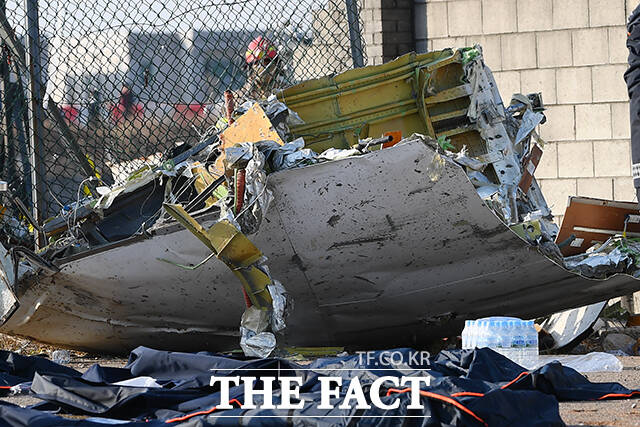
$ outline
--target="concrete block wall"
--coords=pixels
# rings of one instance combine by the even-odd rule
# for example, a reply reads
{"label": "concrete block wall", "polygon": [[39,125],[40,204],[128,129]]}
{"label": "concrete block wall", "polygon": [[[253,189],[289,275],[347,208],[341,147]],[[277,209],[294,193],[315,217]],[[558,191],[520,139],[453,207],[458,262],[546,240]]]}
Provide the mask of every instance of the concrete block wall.
{"label": "concrete block wall", "polygon": [[364,37],[369,65],[378,65],[392,60],[401,55],[414,50],[413,19],[413,0],[364,0],[361,14],[364,25]]}
{"label": "concrete block wall", "polygon": [[541,127],[541,136],[547,141],[541,163],[536,174],[548,202],[560,222],[570,195],[590,196],[629,201],[636,199],[630,174],[630,139],[628,100],[623,74],[627,67],[626,18],[638,4],[637,0],[428,0],[427,11],[429,50],[480,44],[483,48],[486,62],[493,70],[503,98],[508,103],[512,93],[541,91],[546,104],[548,122]]}

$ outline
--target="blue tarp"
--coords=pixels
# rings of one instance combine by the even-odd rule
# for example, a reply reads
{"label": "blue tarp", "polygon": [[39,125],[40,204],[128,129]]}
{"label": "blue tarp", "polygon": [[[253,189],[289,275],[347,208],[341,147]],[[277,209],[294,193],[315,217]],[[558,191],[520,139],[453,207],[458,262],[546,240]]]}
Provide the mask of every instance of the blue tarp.
{"label": "blue tarp", "polygon": [[[246,361],[209,353],[192,354],[161,351],[140,347],[131,353],[128,364],[122,368],[107,368],[94,365],[83,374],[38,357],[25,357],[9,352],[0,352],[0,380],[5,386],[31,382],[31,393],[44,401],[27,409],[7,403],[0,403],[0,424],[11,426],[39,426],[68,425],[97,426],[117,420],[127,421],[127,425],[238,425],[409,425],[478,425],[507,426],[564,425],[559,415],[558,402],[631,397],[639,393],[615,383],[592,383],[579,373],[556,362],[528,372],[508,359],[488,349],[444,351],[429,359],[419,360],[411,348],[372,352],[366,357],[354,355],[318,359],[306,365],[275,358]],[[211,375],[218,377],[231,376],[277,377],[292,376],[301,377],[300,397],[306,401],[301,409],[290,410],[242,409],[244,387],[232,385],[229,396],[234,409],[215,409],[220,402],[219,386],[210,387]],[[338,408],[351,382],[356,376],[367,392],[375,379],[383,376],[430,377],[430,385],[420,387],[422,409],[409,409],[410,393],[402,387],[383,386],[379,394],[384,404],[399,400],[398,408],[384,411],[372,405],[371,409]],[[324,376],[343,378],[342,392],[333,409],[318,409],[320,398],[320,380]],[[152,388],[114,384],[141,377],[154,379]],[[63,413],[91,417],[83,420],[63,418]],[[274,389],[274,404],[280,403],[280,389]]]}

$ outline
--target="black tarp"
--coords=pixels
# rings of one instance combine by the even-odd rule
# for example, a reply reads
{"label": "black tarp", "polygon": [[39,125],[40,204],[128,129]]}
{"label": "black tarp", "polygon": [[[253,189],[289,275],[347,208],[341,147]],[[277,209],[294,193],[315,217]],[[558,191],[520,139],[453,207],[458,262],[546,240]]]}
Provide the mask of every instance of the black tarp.
{"label": "black tarp", "polygon": [[[0,374],[32,382],[30,392],[45,402],[30,408],[21,408],[5,403],[0,404],[0,425],[18,426],[83,425],[104,425],[105,419],[144,422],[146,426],[163,424],[208,425],[281,425],[285,423],[300,425],[438,425],[545,426],[564,425],[559,415],[558,402],[631,397],[638,393],[615,383],[592,383],[579,373],[558,363],[551,363],[530,372],[490,349],[444,351],[429,359],[417,360],[414,350],[406,349],[372,352],[366,357],[355,355],[319,359],[305,365],[277,358],[244,361],[207,353],[191,354],[159,351],[141,347],[132,352],[128,364],[123,368],[92,367],[82,376],[73,370],[36,357],[26,358],[6,352],[0,353]],[[388,404],[398,399],[398,408],[385,411],[374,406],[370,409],[340,409],[337,401],[334,409],[317,409],[320,398],[320,378],[324,376],[341,377],[343,381],[342,397],[355,376],[367,391],[373,381],[382,376],[417,376],[430,378],[430,385],[420,388],[422,410],[408,409],[410,395],[405,388],[381,388],[381,401]],[[303,409],[287,410],[241,409],[245,390],[241,386],[231,387],[230,393],[233,409],[219,410],[220,396],[218,388],[209,386],[211,375],[267,377],[297,376],[303,380],[299,396],[305,400]],[[135,387],[114,383],[142,377],[153,379],[153,386]],[[73,420],[62,418],[60,414],[82,415],[99,419]],[[274,391],[274,403],[280,403],[280,389]]]}

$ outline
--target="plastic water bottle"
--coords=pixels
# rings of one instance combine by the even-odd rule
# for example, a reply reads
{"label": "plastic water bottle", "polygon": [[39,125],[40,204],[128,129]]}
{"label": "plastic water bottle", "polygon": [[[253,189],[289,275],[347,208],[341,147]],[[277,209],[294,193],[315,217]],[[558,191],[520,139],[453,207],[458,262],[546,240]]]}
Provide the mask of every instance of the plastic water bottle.
{"label": "plastic water bottle", "polygon": [[527,368],[536,364],[538,356],[538,336],[532,321],[524,321],[516,318],[504,317],[493,317],[484,319],[465,321],[465,328],[462,333],[462,348],[468,349],[488,347],[517,363]]}
{"label": "plastic water bottle", "polygon": [[465,323],[465,327],[462,333],[462,349],[471,349],[475,348],[478,341],[478,328],[477,321],[471,320],[467,320]]}
{"label": "plastic water bottle", "polygon": [[471,323],[471,329],[469,332],[469,348],[473,349],[474,347],[475,349],[478,342],[478,322],[476,322],[472,320]]}
{"label": "plastic water bottle", "polygon": [[500,335],[499,337],[500,332],[498,328],[498,322],[494,320],[487,320],[487,331],[486,346],[490,348],[495,350],[499,348],[501,342]]}
{"label": "plastic water bottle", "polygon": [[476,345],[477,348],[482,348],[487,347],[488,338],[489,334],[489,330],[488,321],[484,320],[477,321],[478,327],[478,332],[477,337],[478,337]]}
{"label": "plastic water bottle", "polygon": [[468,320],[465,321],[465,326],[462,332],[461,339],[462,337],[462,349],[467,349],[471,348],[470,345],[470,341],[469,336],[471,332],[471,327],[472,321]]}
{"label": "plastic water bottle", "polygon": [[524,322],[520,321],[513,321],[514,326],[513,331],[512,344],[512,348],[515,349],[514,353],[514,357],[512,360],[521,365],[525,357],[526,339],[526,330],[524,326]]}
{"label": "plastic water bottle", "polygon": [[524,359],[522,362],[523,365],[528,368],[532,367],[537,364],[539,353],[538,334],[534,326],[534,321],[526,321],[525,324],[526,331],[525,338],[525,350]]}
{"label": "plastic water bottle", "polygon": [[508,321],[500,320],[497,327],[499,340],[497,351],[504,356],[508,358],[512,358],[511,343],[511,338],[509,334]]}

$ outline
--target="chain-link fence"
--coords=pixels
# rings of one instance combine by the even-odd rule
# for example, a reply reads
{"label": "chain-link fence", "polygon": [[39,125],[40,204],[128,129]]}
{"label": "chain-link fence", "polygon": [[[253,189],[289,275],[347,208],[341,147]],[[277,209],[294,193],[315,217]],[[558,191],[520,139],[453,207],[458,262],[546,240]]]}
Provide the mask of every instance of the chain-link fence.
{"label": "chain-link fence", "polygon": [[363,65],[366,61],[361,34],[360,5],[358,0],[195,0],[190,2],[145,0],[50,0],[0,0],[0,36],[2,40],[2,55],[0,59],[0,179],[10,183],[10,193],[0,193],[0,229],[15,238],[25,215],[15,208],[17,198],[25,205],[23,211],[31,212],[36,199],[40,220],[55,215],[89,191],[83,180],[96,175],[107,185],[122,182],[134,171],[144,165],[159,163],[169,150],[182,143],[195,144],[214,129],[219,119],[224,90],[232,90],[237,98],[261,98],[280,88],[305,80]]}

